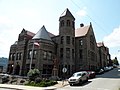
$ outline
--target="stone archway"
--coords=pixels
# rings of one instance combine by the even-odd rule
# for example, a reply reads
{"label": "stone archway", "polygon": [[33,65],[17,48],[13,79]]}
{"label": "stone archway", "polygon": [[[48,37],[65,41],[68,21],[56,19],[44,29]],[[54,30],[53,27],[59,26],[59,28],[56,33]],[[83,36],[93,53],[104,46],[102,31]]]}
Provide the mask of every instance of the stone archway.
{"label": "stone archway", "polygon": [[20,70],[20,66],[17,62],[17,64],[15,68],[15,73],[13,74],[18,75],[19,75]]}

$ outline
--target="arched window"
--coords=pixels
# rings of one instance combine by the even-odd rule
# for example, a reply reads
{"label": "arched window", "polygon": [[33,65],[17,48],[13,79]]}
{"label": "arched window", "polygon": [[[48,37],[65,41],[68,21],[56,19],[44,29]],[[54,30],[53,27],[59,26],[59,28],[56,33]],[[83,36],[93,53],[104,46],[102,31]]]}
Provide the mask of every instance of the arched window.
{"label": "arched window", "polygon": [[60,23],[61,28],[63,25],[64,27],[64,21],[63,19]]}
{"label": "arched window", "polygon": [[67,26],[70,26],[70,20],[67,20]]}

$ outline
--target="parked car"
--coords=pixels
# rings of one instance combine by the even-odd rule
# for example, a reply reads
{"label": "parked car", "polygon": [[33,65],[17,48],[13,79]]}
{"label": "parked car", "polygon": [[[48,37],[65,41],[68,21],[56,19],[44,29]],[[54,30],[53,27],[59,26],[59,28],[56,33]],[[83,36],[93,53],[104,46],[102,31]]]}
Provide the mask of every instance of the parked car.
{"label": "parked car", "polygon": [[88,77],[89,79],[88,74],[86,71],[80,71],[82,72],[77,72],[72,75],[68,80],[68,82],[70,85],[71,86],[77,84],[81,85],[83,82],[88,81]]}
{"label": "parked car", "polygon": [[93,71],[87,71],[88,73],[89,78],[92,79],[90,78],[95,78],[96,76],[95,72]]}
{"label": "parked car", "polygon": [[105,70],[101,69],[97,71],[96,70],[96,75],[103,74],[105,72],[103,71]]}

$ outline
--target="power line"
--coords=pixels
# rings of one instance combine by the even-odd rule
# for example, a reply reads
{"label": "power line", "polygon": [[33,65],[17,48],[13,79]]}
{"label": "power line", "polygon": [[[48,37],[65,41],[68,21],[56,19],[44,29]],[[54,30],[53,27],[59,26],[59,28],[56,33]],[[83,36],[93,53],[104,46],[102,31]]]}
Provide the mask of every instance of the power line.
{"label": "power line", "polygon": [[[86,14],[87,17],[91,20],[102,30],[107,34],[109,33],[107,32],[106,32],[104,28],[97,23],[94,19],[92,19],[90,15]],[[81,7],[72,0],[71,1],[77,8],[81,9]]]}

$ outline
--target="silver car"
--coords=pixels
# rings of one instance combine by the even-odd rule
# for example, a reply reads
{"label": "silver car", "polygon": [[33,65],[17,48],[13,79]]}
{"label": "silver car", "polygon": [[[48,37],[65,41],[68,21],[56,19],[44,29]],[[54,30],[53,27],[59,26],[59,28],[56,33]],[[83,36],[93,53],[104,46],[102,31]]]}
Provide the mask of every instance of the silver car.
{"label": "silver car", "polygon": [[77,72],[72,75],[68,80],[68,82],[70,85],[71,86],[75,84],[77,84],[81,85],[83,82],[88,81],[88,77],[89,79],[88,74],[86,71],[80,71],[82,72]]}

